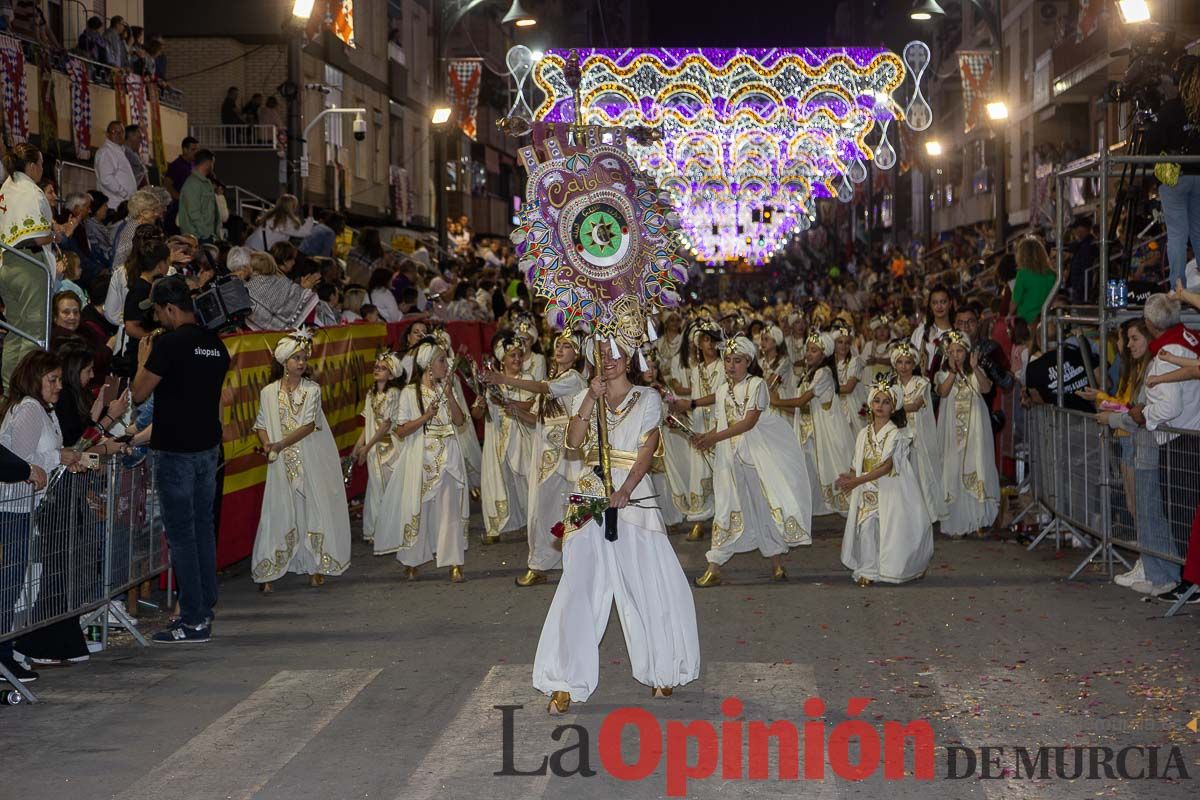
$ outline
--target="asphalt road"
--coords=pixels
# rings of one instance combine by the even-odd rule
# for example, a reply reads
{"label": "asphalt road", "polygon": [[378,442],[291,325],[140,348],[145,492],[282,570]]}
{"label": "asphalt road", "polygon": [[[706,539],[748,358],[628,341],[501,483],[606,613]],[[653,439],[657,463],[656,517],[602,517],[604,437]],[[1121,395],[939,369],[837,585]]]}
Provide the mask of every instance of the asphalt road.
{"label": "asphalt road", "polygon": [[[660,701],[632,679],[615,613],[602,648],[601,684],[592,700],[553,720],[530,683],[530,664],[554,584],[518,590],[512,580],[524,570],[525,544],[513,541],[485,548],[474,535],[464,585],[450,585],[444,571],[427,570],[415,584],[404,582],[401,565],[356,543],[350,572],[318,589],[291,575],[269,596],[260,596],[244,570],[225,575],[212,644],[195,646],[116,646],[80,666],[42,671],[41,704],[0,708],[0,798],[31,800],[282,798],[659,798],[682,789],[687,797],[952,798],[1196,798],[1200,769],[1200,737],[1185,727],[1200,711],[1200,659],[1195,648],[1200,605],[1173,619],[1092,571],[1073,583],[1064,580],[1083,553],[1044,545],[1032,554],[1011,542],[939,540],[927,579],[906,586],[858,588],[839,564],[840,525],[826,517],[812,546],[791,551],[786,585],[769,583],[769,563],[753,554],[738,556],[724,571],[733,584],[695,592],[704,663],[701,679]],[[871,744],[844,737],[865,727],[882,737],[886,723],[926,720],[933,731],[933,780],[916,780],[912,756],[904,760],[901,780],[887,779],[881,764],[860,781],[839,778],[871,755]],[[790,721],[801,731],[800,781],[780,781],[778,750],[759,746],[770,780],[746,778],[757,755],[736,757],[757,722]],[[1167,780],[1105,778],[1103,763],[1088,777],[1092,755],[1114,768],[1121,748],[1158,746],[1156,771]],[[1099,748],[1061,751],[1067,776],[1081,753],[1083,778],[1027,779],[1016,746],[1036,759],[1038,747]],[[671,537],[690,578],[702,572],[704,545]],[[977,762],[970,777],[947,778],[951,748],[971,748]],[[508,772],[536,773],[547,755],[561,774],[592,770],[596,775],[494,774],[506,770],[505,713],[510,717]],[[1126,751],[1125,773],[1147,770],[1148,749]],[[854,697],[871,698],[854,716],[870,725],[842,728]],[[807,714],[805,702],[820,697],[825,714]],[[957,749],[955,774],[967,772],[967,752]],[[618,780],[621,762],[643,779]],[[741,717],[727,715],[729,697],[742,703]],[[1056,750],[1042,755],[1054,777]],[[617,727],[620,714],[645,726]],[[823,770],[825,779],[803,778],[807,769]],[[686,779],[687,767],[712,777]],[[981,778],[987,760],[996,779]],[[686,728],[668,721],[709,722]]]}

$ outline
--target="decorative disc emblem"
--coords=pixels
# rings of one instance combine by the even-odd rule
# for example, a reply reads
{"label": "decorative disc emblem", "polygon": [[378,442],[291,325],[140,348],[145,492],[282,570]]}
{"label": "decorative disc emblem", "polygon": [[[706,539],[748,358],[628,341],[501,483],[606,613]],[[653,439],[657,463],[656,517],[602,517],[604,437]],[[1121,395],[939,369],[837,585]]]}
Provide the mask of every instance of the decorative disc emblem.
{"label": "decorative disc emblem", "polygon": [[570,240],[580,265],[587,273],[597,269],[602,272],[620,263],[629,251],[632,239],[628,223],[624,213],[613,205],[603,202],[591,202],[582,207],[573,217],[570,229]]}

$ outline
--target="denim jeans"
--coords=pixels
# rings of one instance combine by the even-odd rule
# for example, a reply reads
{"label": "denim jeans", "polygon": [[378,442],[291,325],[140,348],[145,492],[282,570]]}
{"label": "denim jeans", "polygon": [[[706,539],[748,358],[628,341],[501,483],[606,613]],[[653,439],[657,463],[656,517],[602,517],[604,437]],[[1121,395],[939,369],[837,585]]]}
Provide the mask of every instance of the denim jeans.
{"label": "denim jeans", "polygon": [[[1136,469],[1135,474],[1136,498],[1136,526],[1138,543],[1144,548],[1158,553],[1172,554],[1177,552],[1172,543],[1170,526],[1163,512],[1162,495],[1160,489],[1159,469]],[[1141,557],[1146,580],[1155,585],[1173,585],[1178,582],[1180,567],[1176,563],[1144,553]]]}
{"label": "denim jeans", "polygon": [[215,522],[213,512],[219,447],[194,453],[154,451],[161,510],[173,567],[180,594],[181,619],[187,625],[198,626],[210,619],[217,600]]}
{"label": "denim jeans", "polygon": [[[10,632],[13,626],[16,603],[21,594],[28,564],[31,529],[29,513],[0,513],[0,635]],[[0,644],[0,660],[7,661],[13,659],[13,644],[10,640]]]}
{"label": "denim jeans", "polygon": [[1176,186],[1159,185],[1159,196],[1164,215],[1167,234],[1167,252],[1170,275],[1170,284],[1173,288],[1177,280],[1186,281],[1185,276],[1189,238],[1193,249],[1200,256],[1200,175],[1181,175]]}

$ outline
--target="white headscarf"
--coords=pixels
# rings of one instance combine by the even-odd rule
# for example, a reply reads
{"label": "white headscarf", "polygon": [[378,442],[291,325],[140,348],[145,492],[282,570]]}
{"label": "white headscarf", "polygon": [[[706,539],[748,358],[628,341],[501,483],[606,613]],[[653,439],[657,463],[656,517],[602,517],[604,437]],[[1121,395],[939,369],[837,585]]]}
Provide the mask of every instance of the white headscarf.
{"label": "white headscarf", "polygon": [[400,358],[394,351],[385,351],[377,357],[376,362],[384,366],[391,374],[395,378],[399,378],[405,372]]}
{"label": "white headscarf", "polygon": [[723,354],[727,356],[732,355],[743,355],[748,357],[752,362],[757,359],[758,351],[758,347],[748,338],[742,335],[738,335],[726,341],[723,350]]}
{"label": "white headscarf", "polygon": [[784,344],[785,338],[781,329],[775,325],[769,325],[764,327],[760,335],[766,335],[773,339],[777,346]]}
{"label": "white headscarf", "polygon": [[420,345],[417,350],[415,358],[416,365],[423,371],[428,369],[430,365],[443,351],[440,345],[429,343],[427,342]]}
{"label": "white headscarf", "polygon": [[894,370],[899,360],[906,358],[913,360],[915,365],[919,365],[920,361],[910,342],[905,339],[893,345],[889,355],[889,360]]}
{"label": "white headscarf", "polygon": [[273,352],[274,359],[283,366],[296,353],[302,351],[310,355],[313,347],[313,338],[311,333],[305,329],[300,329],[283,337],[277,344]]}
{"label": "white headscarf", "polygon": [[806,340],[806,344],[816,344],[820,346],[825,357],[829,357],[833,354],[835,347],[835,342],[834,338],[831,334],[824,332],[811,332]]}

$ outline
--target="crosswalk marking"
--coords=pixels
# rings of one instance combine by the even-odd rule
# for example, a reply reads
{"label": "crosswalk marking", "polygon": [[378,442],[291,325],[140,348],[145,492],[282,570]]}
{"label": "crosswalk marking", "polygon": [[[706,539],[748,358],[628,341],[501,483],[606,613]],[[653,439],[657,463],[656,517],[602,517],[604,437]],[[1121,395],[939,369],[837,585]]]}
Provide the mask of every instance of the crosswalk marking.
{"label": "crosswalk marking", "polygon": [[342,669],[334,670],[290,670],[278,672],[253,693],[174,752],[165,761],[118,796],[118,800],[160,800],[165,797],[222,798],[226,800],[248,800],[315,737],[382,671],[377,669]]}
{"label": "crosswalk marking", "polygon": [[[533,800],[571,788],[577,791],[611,788],[622,798],[662,797],[665,793],[665,764],[640,783],[625,783],[608,777],[598,759],[599,729],[606,714],[622,706],[642,706],[656,715],[665,730],[666,720],[704,720],[718,726],[724,718],[719,707],[727,697],[736,696],[746,705],[742,719],[773,721],[782,715],[800,725],[804,700],[817,694],[814,672],[810,665],[750,663],[714,663],[706,666],[699,680],[678,690],[672,700],[650,700],[649,689],[629,679],[626,666],[603,669],[599,688],[587,704],[573,704],[569,716],[550,717],[545,711],[547,700],[531,686],[532,665],[500,665],[492,667],[414,770],[396,800],[431,800],[435,798],[482,798]],[[544,756],[575,742],[574,733],[555,743],[550,734],[558,725],[579,724],[588,730],[590,765],[599,774],[592,778],[541,776],[495,776],[502,764],[502,717],[495,705],[523,705],[514,715],[515,767],[524,771],[535,769]],[[687,796],[699,800],[735,793],[739,797],[807,797],[836,800],[840,788],[826,765],[826,781],[777,782],[777,752],[771,748],[769,781],[725,782],[717,776],[689,782]],[[631,753],[637,736],[627,728],[623,742]]]}

